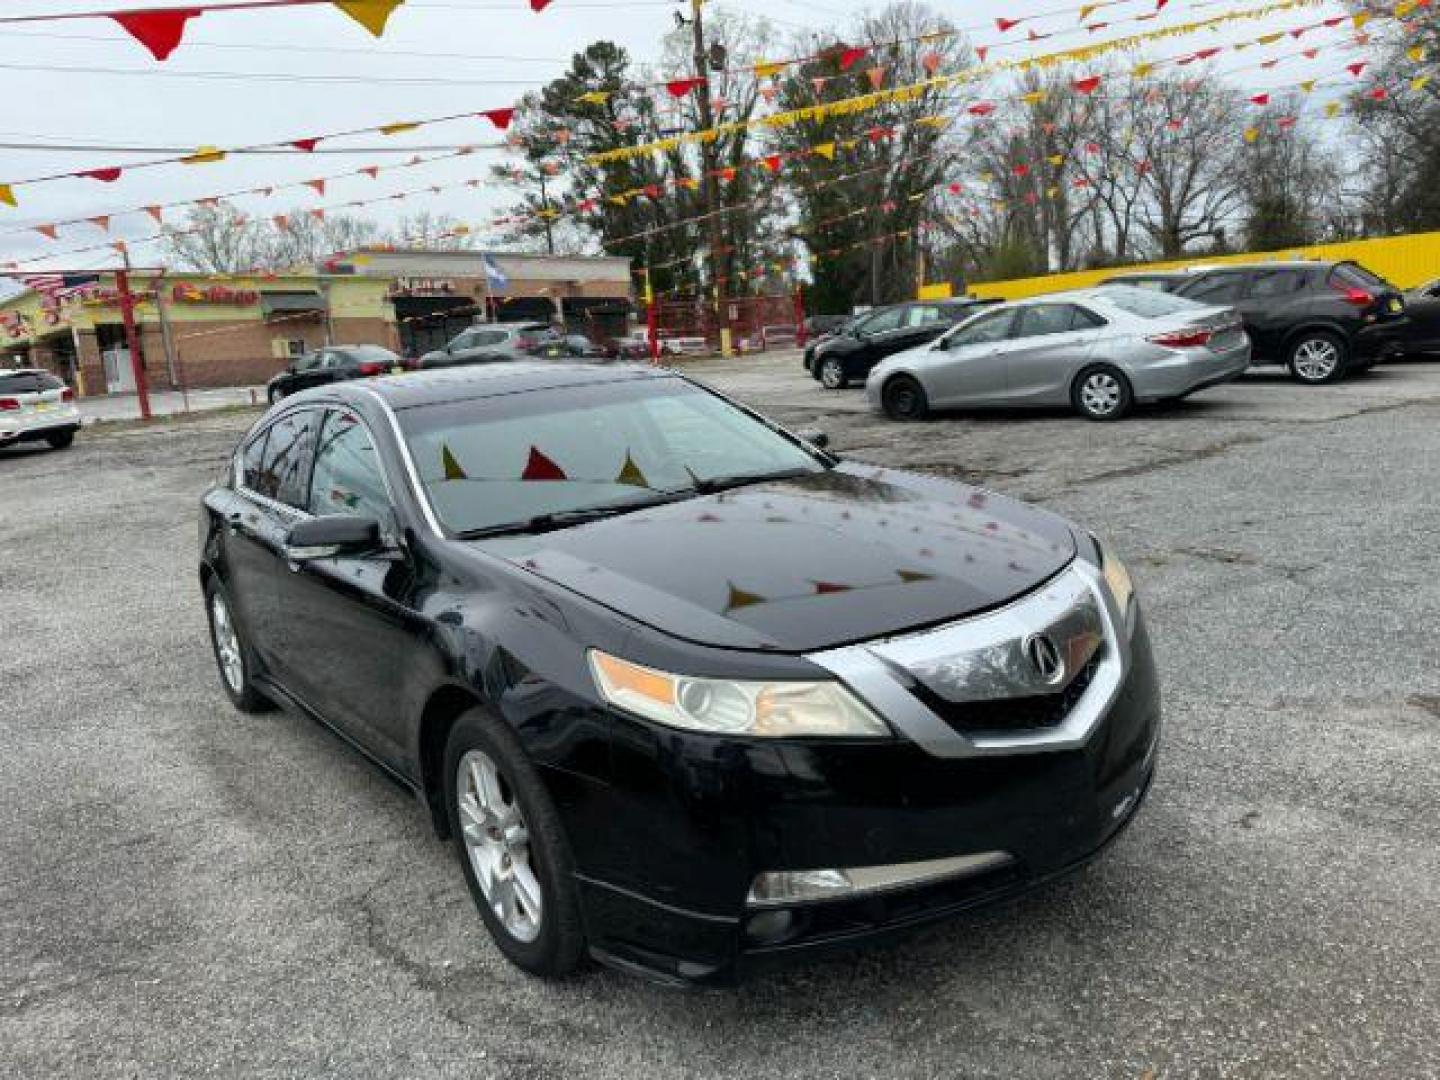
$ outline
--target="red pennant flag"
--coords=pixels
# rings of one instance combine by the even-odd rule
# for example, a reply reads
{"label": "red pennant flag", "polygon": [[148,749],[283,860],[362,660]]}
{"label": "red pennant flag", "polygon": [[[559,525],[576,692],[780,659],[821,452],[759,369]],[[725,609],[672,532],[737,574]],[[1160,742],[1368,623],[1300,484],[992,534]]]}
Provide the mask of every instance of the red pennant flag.
{"label": "red pennant flag", "polygon": [[319,194],[323,196],[325,192],[326,181],[322,178],[304,181],[305,185],[312,188]]}
{"label": "red pennant flag", "polygon": [[773,174],[778,172],[782,163],[782,156],[779,154],[771,154],[762,159],[762,163],[765,168]]}
{"label": "red pennant flag", "polygon": [[1072,85],[1075,90],[1082,94],[1092,94],[1100,86],[1101,80],[1101,76],[1090,76],[1081,79],[1075,80]]}
{"label": "red pennant flag", "polygon": [[552,0],[530,0],[530,5],[532,12],[539,13],[549,6]]}
{"label": "red pennant flag", "polygon": [[514,108],[500,108],[486,111],[479,114],[487,119],[499,130],[505,130],[509,128],[515,112]]}
{"label": "red pennant flag", "polygon": [[34,226],[34,230],[51,240],[58,240],[58,231],[54,225],[47,224]]}
{"label": "red pennant flag", "polygon": [[1087,142],[1084,147],[1086,153],[1093,155],[1097,155],[1101,152],[1101,148],[1100,144],[1093,142]]}
{"label": "red pennant flag", "polygon": [[995,111],[996,106],[992,103],[985,102],[981,102],[969,106],[967,110],[971,115],[982,117],[988,116]]}
{"label": "red pennant flag", "polygon": [[379,167],[373,165],[360,168],[358,172],[368,175],[373,179],[378,178]]}
{"label": "red pennant flag", "polygon": [[288,230],[289,226],[289,220],[287,216],[283,215],[275,215],[272,219],[275,226],[282,230]]}
{"label": "red pennant flag", "polygon": [[995,22],[999,32],[1004,33],[1021,24],[1022,19],[1014,19],[996,18]]}
{"label": "red pennant flag", "polygon": [[815,96],[818,97],[822,94],[827,80],[823,77],[813,77],[811,80],[812,89]]}
{"label": "red pennant flag", "polygon": [[948,187],[949,192],[953,195],[957,195],[961,193],[963,189],[962,185],[958,182],[951,182]]}
{"label": "red pennant flag", "polygon": [[866,74],[871,84],[873,89],[878,91],[883,86],[885,72],[884,68],[876,66],[867,70]]}
{"label": "red pennant flag", "polygon": [[119,167],[104,167],[84,171],[75,175],[94,179],[103,182],[110,183],[118,180],[123,170]]}
{"label": "red pennant flag", "polygon": [[1359,77],[1368,65],[1366,61],[1361,61],[1347,65],[1346,69],[1354,76]]}
{"label": "red pennant flag", "polygon": [[304,152],[313,152],[321,138],[319,137],[301,139],[292,141],[290,145]]}
{"label": "red pennant flag", "polygon": [[1156,0],[1156,11],[1158,12],[1163,10],[1168,4],[1169,0]]}
{"label": "red pennant flag", "polygon": [[1022,178],[1028,176],[1030,172],[1030,168],[1028,164],[1020,163],[1013,166],[1012,170],[1015,176]]}
{"label": "red pennant flag", "polygon": [[671,80],[665,83],[665,87],[671,96],[678,99],[683,97],[697,88],[705,85],[706,80],[702,77],[692,77],[690,78]]}
{"label": "red pennant flag", "polygon": [[1173,118],[1166,121],[1166,128],[1173,132],[1181,130],[1183,123],[1182,119]]}
{"label": "red pennant flag", "polygon": [[144,208],[147,213],[154,219],[157,224],[163,224],[163,210],[161,206],[157,205],[152,205]]}
{"label": "red pennant flag", "polygon": [[553,461],[532,445],[527,462],[521,474],[521,479],[529,481],[561,481],[569,479],[564,471]]}
{"label": "red pennant flag", "polygon": [[199,205],[211,208],[217,208],[220,201],[218,197],[205,197],[198,200],[197,201]]}
{"label": "red pennant flag", "polygon": [[981,64],[985,64],[989,49],[989,46],[976,46],[975,50],[977,57]]}
{"label": "red pennant flag", "polygon": [[1333,28],[1348,20],[1349,16],[1334,16],[1323,21],[1323,26],[1327,28]]}
{"label": "red pennant flag", "polygon": [[180,43],[187,21],[202,14],[202,8],[171,8],[117,12],[109,16],[148,50],[157,61],[164,61]]}
{"label": "red pennant flag", "polygon": [[323,208],[314,208],[309,211],[310,215],[317,220],[323,221],[325,216],[325,212]]}
{"label": "red pennant flag", "polygon": [[839,59],[839,66],[842,71],[847,71],[868,53],[868,49],[864,47],[847,47],[841,53]]}
{"label": "red pennant flag", "polygon": [[1084,188],[1089,186],[1089,182],[1087,178],[1083,177],[1077,177],[1072,182],[1072,186],[1076,188]]}
{"label": "red pennant flag", "polygon": [[110,217],[107,215],[100,215],[86,219],[104,231],[109,231],[109,225]]}
{"label": "red pennant flag", "polygon": [[1386,99],[1388,95],[1386,89],[1382,86],[1378,86],[1369,92],[1367,96],[1376,101],[1382,101]]}
{"label": "red pennant flag", "polygon": [[1027,30],[1027,39],[1032,42],[1043,40],[1048,38],[1053,35],[1049,33],[1041,34],[1037,33],[1034,29]]}
{"label": "red pennant flag", "polygon": [[725,167],[719,170],[719,176],[727,181],[733,181],[737,175],[737,170],[732,167]]}
{"label": "red pennant flag", "polygon": [[1277,119],[1277,125],[1281,130],[1292,128],[1297,124],[1297,117],[1291,116],[1287,116]]}
{"label": "red pennant flag", "polygon": [[1260,93],[1252,96],[1249,100],[1251,103],[1258,106],[1267,106],[1270,102],[1270,95],[1267,93]]}
{"label": "red pennant flag", "polygon": [[1195,55],[1198,60],[1207,60],[1220,54],[1222,50],[1217,47],[1212,47],[1197,51]]}
{"label": "red pennant flag", "polygon": [[922,56],[921,63],[925,70],[932,76],[936,73],[942,62],[942,58],[938,52],[933,51],[929,51]]}
{"label": "red pennant flag", "polygon": [[813,581],[815,595],[819,595],[852,591],[852,587],[846,585],[822,581]]}

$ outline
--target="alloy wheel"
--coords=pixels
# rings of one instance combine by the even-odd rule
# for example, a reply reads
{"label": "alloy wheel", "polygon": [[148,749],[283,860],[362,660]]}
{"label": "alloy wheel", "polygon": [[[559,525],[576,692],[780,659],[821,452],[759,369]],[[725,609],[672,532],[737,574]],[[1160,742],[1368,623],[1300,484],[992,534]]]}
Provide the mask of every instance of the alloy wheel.
{"label": "alloy wheel", "polygon": [[1084,409],[1093,415],[1102,417],[1111,415],[1119,408],[1123,398],[1123,389],[1117,379],[1106,371],[1097,371],[1087,377],[1081,387],[1080,396]]}
{"label": "alloy wheel", "polygon": [[477,883],[489,907],[505,930],[519,942],[533,942],[540,934],[544,909],[543,892],[531,858],[528,825],[512,790],[489,754],[474,748],[463,755],[458,763],[455,788],[463,840]]}
{"label": "alloy wheel", "polygon": [[1296,374],[1305,381],[1318,382],[1323,381],[1331,376],[1337,368],[1340,358],[1339,348],[1331,341],[1323,338],[1314,338],[1302,342],[1294,352],[1293,363]]}
{"label": "alloy wheel", "polygon": [[216,649],[222,675],[232,692],[240,695],[244,690],[244,663],[239,640],[228,606],[223,596],[216,592],[211,601],[211,617]]}
{"label": "alloy wheel", "polygon": [[828,389],[841,389],[845,381],[843,366],[839,361],[833,360],[822,361],[821,372],[821,384]]}

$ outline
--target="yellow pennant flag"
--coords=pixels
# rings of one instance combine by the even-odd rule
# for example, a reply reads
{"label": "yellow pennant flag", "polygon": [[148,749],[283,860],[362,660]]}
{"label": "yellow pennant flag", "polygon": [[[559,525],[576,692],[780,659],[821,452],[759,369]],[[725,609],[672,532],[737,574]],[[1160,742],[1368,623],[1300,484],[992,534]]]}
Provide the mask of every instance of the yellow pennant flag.
{"label": "yellow pennant flag", "polygon": [[1272,33],[1261,36],[1257,39],[1257,43],[1261,45],[1269,45],[1279,41],[1284,37],[1284,33]]}
{"label": "yellow pennant flag", "polygon": [[1036,90],[1025,93],[1022,97],[1022,101],[1026,104],[1032,105],[1042,103],[1045,99],[1045,92],[1041,90]]}
{"label": "yellow pennant flag", "polygon": [[401,122],[380,126],[379,131],[385,135],[392,135],[417,129],[420,125],[414,122]]}
{"label": "yellow pennant flag", "polygon": [[1081,7],[1079,12],[1078,21],[1084,23],[1098,8],[1099,4],[1086,4]]}
{"label": "yellow pennant flag", "polygon": [[[1431,80],[1431,76],[1427,74],[1413,79],[1410,83],[1410,89],[1413,91],[1422,91],[1428,85]],[[0,193],[0,198],[3,198],[3,193]]]}
{"label": "yellow pennant flag", "polygon": [[1420,62],[1424,60],[1425,56],[1425,50],[1423,46],[1416,45],[1407,50],[1407,57],[1414,62]]}
{"label": "yellow pennant flag", "polygon": [[193,154],[181,159],[182,164],[192,164],[218,162],[225,159],[227,153],[214,146],[205,145],[198,148]]}
{"label": "yellow pennant flag", "polygon": [[836,147],[834,142],[829,142],[812,147],[812,152],[816,155],[832,161],[834,160]]}
{"label": "yellow pennant flag", "polygon": [[1246,143],[1252,144],[1257,141],[1260,133],[1257,128],[1251,127],[1244,130],[1244,139]]}
{"label": "yellow pennant flag", "polygon": [[1064,155],[1060,154],[1053,154],[1048,157],[1047,160],[1052,166],[1060,166],[1064,164]]}
{"label": "yellow pennant flag", "polygon": [[1358,30],[1363,28],[1367,24],[1370,19],[1370,14],[1367,12],[1358,12],[1352,18],[1353,27]]}
{"label": "yellow pennant flag", "polygon": [[1403,19],[1410,15],[1420,5],[1412,0],[1401,0],[1395,6],[1392,13],[1394,18],[1399,19]]}
{"label": "yellow pennant flag", "polygon": [[390,16],[405,0],[333,0],[336,6],[375,36],[380,37],[383,33]]}
{"label": "yellow pennant flag", "polygon": [[770,62],[761,62],[753,65],[753,71],[757,78],[768,78],[773,77],[779,74],[783,71],[785,65],[782,63]]}
{"label": "yellow pennant flag", "polygon": [[0,203],[13,207],[19,206],[13,191],[13,187],[9,184],[0,184]]}
{"label": "yellow pennant flag", "polygon": [[1047,190],[1047,196],[1052,199],[1056,199],[1059,197],[1061,190],[1059,186],[1050,186]]}
{"label": "yellow pennant flag", "polygon": [[1316,80],[1310,79],[1299,84],[1299,87],[1303,93],[1309,94],[1316,88]]}
{"label": "yellow pennant flag", "polygon": [[442,466],[444,479],[448,481],[468,479],[468,475],[461,466],[448,445],[442,444]]}
{"label": "yellow pennant flag", "polygon": [[1154,64],[1150,63],[1141,63],[1136,65],[1132,72],[1132,76],[1136,78],[1143,78],[1148,76],[1154,71]]}
{"label": "yellow pennant flag", "polygon": [[604,105],[610,98],[610,93],[605,91],[593,90],[585,93],[576,98],[577,103],[600,105]]}
{"label": "yellow pennant flag", "polygon": [[1327,118],[1333,118],[1339,115],[1341,108],[1341,103],[1332,101],[1325,106],[1325,114]]}
{"label": "yellow pennant flag", "polygon": [[627,450],[623,465],[614,483],[646,488],[651,487],[642,471],[634,461],[628,450]]}

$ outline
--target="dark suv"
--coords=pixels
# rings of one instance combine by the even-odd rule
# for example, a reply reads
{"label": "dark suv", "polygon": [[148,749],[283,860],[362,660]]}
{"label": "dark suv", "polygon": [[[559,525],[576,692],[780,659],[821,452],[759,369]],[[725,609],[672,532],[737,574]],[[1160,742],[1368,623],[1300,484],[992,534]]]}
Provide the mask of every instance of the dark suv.
{"label": "dark suv", "polygon": [[858,316],[830,336],[819,339],[805,350],[805,368],[828,389],[842,389],[853,380],[863,380],[877,363],[890,355],[931,342],[982,304],[998,302],[972,299],[909,302],[886,306]]}
{"label": "dark suv", "polygon": [[1365,370],[1397,348],[1392,330],[1405,316],[1403,295],[1387,282],[1354,262],[1295,261],[1221,265],[1173,271],[1148,271],[1112,276],[1104,284],[1125,284],[1155,288],[1204,303],[1232,307],[1241,316],[1252,341],[1254,364],[1280,364],[1288,367],[1295,380],[1309,384],[1332,382],[1352,371]]}

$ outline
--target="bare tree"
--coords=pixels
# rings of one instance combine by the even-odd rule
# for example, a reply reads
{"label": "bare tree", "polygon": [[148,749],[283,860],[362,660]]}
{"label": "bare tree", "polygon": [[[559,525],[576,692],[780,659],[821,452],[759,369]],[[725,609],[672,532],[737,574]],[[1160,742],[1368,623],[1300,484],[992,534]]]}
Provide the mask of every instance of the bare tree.
{"label": "bare tree", "polygon": [[1302,106],[1298,95],[1284,95],[1257,117],[1258,136],[1240,157],[1238,172],[1244,200],[1244,237],[1247,248],[1259,251],[1298,246],[1346,237],[1353,231],[1344,201],[1341,170],[1333,153],[1296,120]]}
{"label": "bare tree", "polygon": [[393,228],[384,233],[379,242],[398,247],[433,250],[470,249],[475,246],[475,238],[468,228],[454,215],[423,210],[412,214],[402,216]]}
{"label": "bare tree", "polygon": [[166,262],[180,269],[212,273],[237,273],[249,270],[262,264],[264,229],[230,204],[222,203],[214,206],[202,205],[191,207],[182,227],[166,229],[161,240],[161,249]]}

